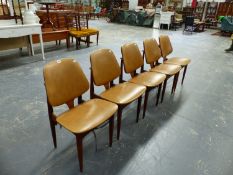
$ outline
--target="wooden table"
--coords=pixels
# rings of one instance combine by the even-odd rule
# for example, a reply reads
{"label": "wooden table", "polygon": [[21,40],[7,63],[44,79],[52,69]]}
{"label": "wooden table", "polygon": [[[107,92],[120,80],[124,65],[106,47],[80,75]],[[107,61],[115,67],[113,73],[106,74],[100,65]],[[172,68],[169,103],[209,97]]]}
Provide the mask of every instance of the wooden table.
{"label": "wooden table", "polygon": [[49,5],[54,5],[57,3],[55,2],[41,2],[39,3],[46,6],[47,19],[48,20],[44,22],[43,25],[45,24],[49,24],[53,27],[52,28],[54,27],[53,23],[50,19],[49,12]]}
{"label": "wooden table", "polygon": [[43,41],[42,37],[41,24],[29,24],[19,25],[15,24],[17,25],[0,26],[0,38],[11,38],[16,37],[27,36],[27,34],[30,38],[30,42],[32,53],[33,56],[34,54],[34,52],[32,38],[32,34],[39,34],[40,43],[42,55],[43,60],[45,60],[44,52]]}

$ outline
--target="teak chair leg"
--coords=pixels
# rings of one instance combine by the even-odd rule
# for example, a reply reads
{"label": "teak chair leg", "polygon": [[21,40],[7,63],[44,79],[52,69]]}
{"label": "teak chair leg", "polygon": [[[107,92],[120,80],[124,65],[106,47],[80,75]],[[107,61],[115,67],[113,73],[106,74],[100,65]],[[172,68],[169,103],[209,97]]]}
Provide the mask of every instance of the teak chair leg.
{"label": "teak chair leg", "polygon": [[141,106],[142,97],[141,95],[138,99],[137,113],[136,123],[137,121],[138,123],[139,119],[140,112]]}
{"label": "teak chair leg", "polygon": [[76,137],[77,149],[79,162],[80,172],[83,172],[83,145],[82,140],[83,142],[83,136],[79,134],[77,134]]}
{"label": "teak chair leg", "polygon": [[99,37],[99,33],[97,33],[97,44],[98,46]]}
{"label": "teak chair leg", "polygon": [[112,145],[113,138],[114,124],[114,114],[109,120],[109,147],[113,146]]}
{"label": "teak chair leg", "polygon": [[57,148],[57,144],[56,135],[56,130],[55,125],[51,120],[50,122],[50,126],[53,140],[54,148]]}
{"label": "teak chair leg", "polygon": [[157,106],[158,106],[160,94],[161,93],[162,83],[161,83],[158,88],[157,96],[156,105]]}
{"label": "teak chair leg", "polygon": [[176,74],[175,74],[173,79],[172,90],[171,89],[171,94],[173,94],[175,85],[176,83]]}
{"label": "teak chair leg", "polygon": [[[143,116],[143,120],[144,119],[146,111],[148,99],[149,94],[149,90],[148,87],[145,93],[144,102]],[[138,120],[137,121],[138,123]]]}
{"label": "teak chair leg", "polygon": [[117,140],[119,140],[120,136],[121,123],[122,113],[122,107],[120,106],[118,106],[117,120]]}
{"label": "teak chair leg", "polygon": [[163,84],[163,88],[162,93],[161,104],[163,102],[165,91],[166,90],[167,78],[166,78]]}
{"label": "teak chair leg", "polygon": [[181,84],[183,85],[184,79],[186,74],[187,66],[188,66],[187,64],[184,68],[182,80]]}
{"label": "teak chair leg", "polygon": [[179,76],[179,72],[175,75],[174,80],[173,84],[174,82],[174,86],[172,92],[173,93],[175,93],[176,88]]}
{"label": "teak chair leg", "polygon": [[54,148],[57,148],[56,134],[56,130],[55,125],[56,127],[56,122],[54,121],[55,119],[53,121],[53,109],[51,105],[47,102],[48,107],[48,111],[50,126],[52,135],[54,146]]}
{"label": "teak chair leg", "polygon": [[90,36],[88,36],[86,37],[87,47],[91,46],[90,45]]}
{"label": "teak chair leg", "polygon": [[80,48],[79,47],[79,38],[76,38],[76,49]]}

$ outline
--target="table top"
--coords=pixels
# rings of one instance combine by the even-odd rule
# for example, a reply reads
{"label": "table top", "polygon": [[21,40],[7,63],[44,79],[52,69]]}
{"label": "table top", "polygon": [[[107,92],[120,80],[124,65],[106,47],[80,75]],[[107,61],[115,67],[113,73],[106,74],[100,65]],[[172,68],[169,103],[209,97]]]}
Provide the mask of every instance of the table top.
{"label": "table top", "polygon": [[36,23],[34,24],[25,24],[21,25],[23,24],[8,25],[4,26],[0,26],[0,30],[6,29],[19,28],[26,28],[37,27],[41,27],[41,24]]}

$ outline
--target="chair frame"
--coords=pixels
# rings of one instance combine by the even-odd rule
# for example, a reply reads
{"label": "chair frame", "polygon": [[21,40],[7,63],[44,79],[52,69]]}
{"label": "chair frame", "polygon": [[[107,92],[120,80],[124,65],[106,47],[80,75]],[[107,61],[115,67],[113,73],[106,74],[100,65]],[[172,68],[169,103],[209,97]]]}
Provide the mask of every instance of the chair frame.
{"label": "chair frame", "polygon": [[[79,29],[82,31],[83,28],[81,27],[84,27],[84,29],[89,29],[89,22],[88,24],[90,14],[81,14],[79,13],[78,17],[79,17],[78,21],[79,19]],[[97,46],[98,45],[99,37],[99,31],[95,34],[90,34],[90,36],[94,35],[98,35],[96,37]],[[93,43],[90,41],[89,39],[89,43]]]}
{"label": "chair frame", "polygon": [[[162,95],[161,99],[161,103],[162,103],[164,98],[167,82],[167,80],[173,76],[174,76],[173,81],[172,87],[171,94],[174,94],[176,89],[179,76],[180,70],[179,72],[175,73],[177,74],[171,75],[166,74],[166,78],[163,84]],[[151,65],[150,63],[150,67],[152,68],[161,64],[162,64],[164,63],[160,63],[157,61],[155,62],[153,62],[155,63]],[[143,51],[143,58],[145,58],[145,51]]]}
{"label": "chair frame", "polygon": [[[164,98],[167,82],[167,80],[173,76],[174,76],[172,87],[171,94],[174,94],[175,92],[178,80],[180,71],[179,72],[175,73],[177,74],[171,75],[166,74],[166,79],[164,80],[162,92],[161,103],[162,103]],[[152,68],[161,64],[162,64],[164,63],[159,63],[158,60],[157,61],[151,64],[150,65],[151,69]],[[146,57],[145,50],[143,50],[143,59],[145,59],[146,61]],[[161,51],[161,48],[160,49]]]}
{"label": "chair frame", "polygon": [[[72,13],[67,13],[66,16],[66,21],[67,29],[70,30],[68,29],[72,26],[70,26],[70,22],[68,18],[71,17],[72,17],[72,22],[74,19],[75,23],[74,26],[71,27],[76,28],[76,31],[80,31],[81,33],[80,18],[80,14],[76,12],[70,12]],[[77,38],[76,39],[76,48],[78,49],[80,45],[81,41],[84,41],[87,45],[88,48],[90,45],[90,36],[88,33],[86,36],[82,36],[87,38],[85,39],[87,40],[83,40],[81,39],[82,37],[76,37],[72,35],[69,32],[69,35],[72,39],[72,43],[73,41],[73,37]]]}
{"label": "chair frame", "polygon": [[[183,75],[182,77],[181,85],[183,85],[184,79],[185,78],[186,72],[187,71],[188,64],[184,66],[183,65],[178,65],[181,66],[181,69],[184,68]],[[163,62],[169,60],[169,58],[167,58],[167,56],[166,57],[163,57],[163,54],[162,54],[162,57],[163,57]],[[159,37],[159,44],[161,42]],[[162,53],[162,49],[160,48],[161,52]],[[176,81],[178,81],[178,77],[177,77],[177,80]],[[169,38],[169,41],[170,41],[170,38]],[[171,44],[171,41],[170,44]],[[177,84],[177,82],[176,83]],[[178,76],[179,76],[179,75]]]}
{"label": "chair frame", "polygon": [[[158,86],[150,87],[145,87],[147,88],[145,93],[143,109],[143,118],[144,120],[145,116],[147,105],[149,93],[150,91],[158,87],[158,91],[156,99],[156,107],[158,104],[160,95],[162,86],[163,83],[159,84]],[[123,83],[121,82],[125,82],[127,81],[123,80],[123,76],[124,62],[123,58],[121,58],[121,69],[120,82]],[[135,72],[137,71],[135,70],[134,72],[130,73],[131,77],[132,78],[140,74],[141,73],[145,72],[149,72],[144,70],[144,66],[141,66],[140,73]],[[138,122],[138,118],[137,121],[135,122]]]}
{"label": "chair frame", "polygon": [[[117,120],[117,140],[119,140],[120,136],[121,125],[122,115],[123,109],[130,104],[135,101],[135,100],[129,103],[125,104],[116,104],[118,105]],[[93,76],[92,69],[89,70],[91,70],[90,85],[90,97],[93,98],[98,98],[103,99],[102,97],[96,94],[95,95],[94,86],[95,88],[94,80]],[[136,122],[138,122],[139,118],[141,105],[142,97],[141,95],[137,100],[138,100],[137,109],[137,113]],[[113,80],[108,83],[108,86],[105,85],[105,89],[108,89],[115,86],[114,82]],[[119,75],[119,83],[121,83],[121,80]]]}
{"label": "chair frame", "polygon": [[[73,133],[75,135],[76,139],[77,155],[79,160],[79,164],[80,172],[83,172],[83,138],[88,134],[96,129],[98,129],[98,127],[96,127],[91,130],[84,133],[77,134]],[[53,112],[53,108],[51,104],[49,102],[47,97],[48,114],[49,118],[51,131],[53,140],[54,148],[57,148],[56,130],[56,125],[58,124],[56,120],[56,117]],[[113,138],[114,122],[114,115],[110,117],[108,122],[109,124],[109,147],[112,147]],[[69,108],[70,109],[74,108],[74,101],[70,101],[72,102],[68,102],[67,105]],[[78,105],[84,103],[82,102],[86,102],[82,99],[82,96],[79,96],[78,99]]]}

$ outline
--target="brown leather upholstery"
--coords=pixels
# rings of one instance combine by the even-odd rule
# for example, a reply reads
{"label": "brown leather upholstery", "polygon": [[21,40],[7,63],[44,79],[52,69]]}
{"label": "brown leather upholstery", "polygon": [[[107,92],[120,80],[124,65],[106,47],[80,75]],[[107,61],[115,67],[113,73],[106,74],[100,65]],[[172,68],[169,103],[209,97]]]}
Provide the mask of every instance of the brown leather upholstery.
{"label": "brown leather upholstery", "polygon": [[166,75],[161,73],[151,72],[146,72],[142,73],[134,77],[130,80],[128,81],[130,82],[143,85],[149,87],[155,87],[159,85],[166,79]]}
{"label": "brown leather upholstery", "polygon": [[75,60],[71,59],[63,59],[61,60],[53,61],[47,64],[44,68],[44,77],[45,85],[49,102],[52,106],[56,106],[61,105],[79,96],[85,92],[89,89],[89,85],[88,81],[80,67],[80,66]]}
{"label": "brown leather upholstery", "polygon": [[[55,126],[59,124],[71,132],[76,136],[77,147],[80,170],[82,173],[83,169],[83,146],[82,141],[86,134],[93,130],[98,126],[102,124],[107,121],[109,121],[109,147],[112,143],[114,124],[114,113],[117,111],[118,107],[116,104],[100,99],[93,99],[86,102],[82,101],[82,94],[89,89],[89,85],[88,81],[79,65],[75,60],[71,59],[61,59],[63,60],[53,61],[47,64],[44,68],[44,78],[48,101],[48,111],[51,130],[54,145],[55,149],[57,147],[56,134],[56,130]],[[66,103],[70,109],[57,116],[53,113],[53,106],[57,106]],[[74,99],[78,97],[78,105],[74,107]]]}
{"label": "brown leather upholstery", "polygon": [[146,60],[147,64],[151,64],[158,61],[161,57],[161,51],[157,42],[154,38],[150,39],[147,39],[143,41],[144,47],[144,51],[146,56]]}
{"label": "brown leather upholstery", "polygon": [[[138,47],[136,43],[128,43],[130,44],[126,44],[121,47],[122,57],[122,58],[124,62],[125,71],[126,73],[130,73],[135,71],[142,66],[143,66],[143,58]],[[157,73],[145,72],[144,72],[132,78],[129,82],[133,82],[134,83],[143,85],[149,87],[154,87],[160,84],[165,80],[166,76],[167,75]]]}
{"label": "brown leather upholstery", "polygon": [[124,61],[124,66],[126,74],[127,73],[131,73],[142,66],[143,64],[143,58],[138,47],[136,43],[128,43],[130,44],[126,44],[121,47],[122,56]]}
{"label": "brown leather upholstery", "polygon": [[160,44],[162,55],[164,59],[164,63],[167,64],[173,64],[183,66],[187,66],[191,61],[190,59],[186,58],[181,58],[175,57],[171,58],[167,58],[168,55],[173,51],[171,43],[169,37],[166,35],[161,35],[159,38]]}
{"label": "brown leather upholstery", "polygon": [[162,73],[168,75],[173,75],[177,73],[181,70],[181,66],[168,64],[161,64],[157,66],[156,66],[149,70],[153,72],[157,72]]}
{"label": "brown leather upholstery", "polygon": [[57,118],[57,122],[70,131],[77,134],[79,133],[83,133],[91,130],[95,128],[106,121],[107,120],[115,113],[117,109],[117,105],[107,101],[99,99],[93,99],[91,100],[86,102],[70,110],[65,112],[62,114]]}
{"label": "brown leather upholstery", "polygon": [[[100,96],[100,98],[102,98],[115,103],[118,105],[117,124],[117,139],[119,140],[120,136],[121,122],[122,114],[122,110],[129,104],[137,99],[138,101],[136,122],[138,122],[140,113],[141,103],[142,96],[146,90],[146,86],[138,85],[133,83],[127,82],[116,85],[112,81],[118,77],[119,77],[120,79],[121,71],[119,64],[118,64],[114,54],[111,50],[107,49],[100,49],[91,54],[90,61],[91,59],[91,97]],[[98,95],[95,94],[94,89],[94,84],[97,85],[104,85],[106,89],[106,90]]]}
{"label": "brown leather upholstery", "polygon": [[92,67],[92,71],[94,82],[97,86],[104,85],[118,77],[120,77],[119,76],[121,72],[120,67],[113,52],[109,49],[100,49],[91,54],[90,59]]}
{"label": "brown leather upholstery", "polygon": [[184,66],[188,65],[191,61],[190,59],[186,58],[182,58],[172,57],[174,58],[169,58],[168,60],[163,63],[167,64],[171,64]]}
{"label": "brown leather upholstery", "polygon": [[122,83],[107,90],[100,94],[101,97],[112,102],[119,104],[127,104],[135,100],[139,97],[145,92],[146,88],[145,86],[138,85],[133,83],[125,82],[126,83]]}
{"label": "brown leather upholstery", "polygon": [[125,67],[125,71],[126,73],[130,73],[132,78],[132,79],[128,81],[137,84],[146,86],[146,90],[144,100],[143,119],[145,116],[149,93],[152,89],[158,87],[159,89],[158,91],[156,105],[158,104],[160,92],[161,87],[166,78],[166,75],[164,74],[152,72],[145,72],[138,74],[136,70],[144,65],[144,61],[139,49],[136,43],[128,43],[130,44],[126,44],[121,47],[122,57],[123,60],[121,65]]}
{"label": "brown leather upholstery", "polygon": [[169,38],[168,35],[160,35],[159,40],[161,50],[162,54],[162,57],[165,58],[171,53],[172,53],[173,49]]}

